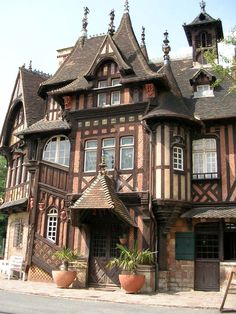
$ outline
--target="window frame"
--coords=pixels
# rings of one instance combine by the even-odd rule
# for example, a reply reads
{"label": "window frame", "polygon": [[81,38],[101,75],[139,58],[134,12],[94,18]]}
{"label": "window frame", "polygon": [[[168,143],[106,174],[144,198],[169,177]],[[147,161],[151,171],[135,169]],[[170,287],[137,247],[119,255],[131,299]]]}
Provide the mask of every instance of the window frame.
{"label": "window frame", "polygon": [[199,98],[210,97],[214,97],[214,90],[215,89],[211,88],[210,84],[200,84],[196,86],[196,91],[194,93],[194,98]]}
{"label": "window frame", "polygon": [[[217,139],[214,137],[203,137],[205,138],[200,138],[192,141],[192,179],[197,180],[201,180],[218,179],[219,177],[218,145]],[[203,143],[205,145],[200,145],[200,149],[194,148],[194,142],[196,145],[198,141]],[[210,139],[214,141],[214,147],[210,147],[207,143]],[[196,165],[195,157],[198,158],[198,165]],[[214,162],[212,162],[212,158],[209,154],[213,156],[214,160]],[[210,172],[209,170],[208,165],[210,165]],[[199,157],[196,157],[198,153]],[[213,168],[215,168],[215,171],[213,171]],[[195,171],[195,169],[197,170],[199,171]],[[214,152],[214,157],[213,154]]]}
{"label": "window frame", "polygon": [[172,149],[173,157],[173,170],[178,171],[184,171],[184,149],[181,147],[176,145],[174,146],[173,147],[173,151]]}
{"label": "window frame", "polygon": [[[48,240],[54,243],[58,242],[57,241],[58,223],[58,209],[55,207],[50,207],[52,208],[48,209],[47,216],[47,222],[46,237]],[[49,233],[52,233],[52,235],[49,235]],[[51,230],[50,229],[50,228],[55,228]],[[52,225],[49,224],[52,223]]]}
{"label": "window frame", "polygon": [[[104,156],[105,160],[105,163],[107,167],[107,170],[114,170],[115,166],[115,156],[116,146],[116,142],[115,138],[106,138],[102,139],[102,152]],[[106,160],[106,151],[113,151],[113,163],[112,161],[113,167],[108,168],[110,167],[109,166]],[[109,141],[107,140],[113,140],[113,145],[105,145],[105,141]]]}
{"label": "window frame", "polygon": [[[124,136],[120,137],[120,161],[119,166],[120,170],[133,170],[134,168],[134,136],[132,135],[126,135],[128,136]],[[132,166],[130,167],[124,167],[122,166],[123,158],[123,151],[126,149],[131,149],[132,153]],[[132,144],[122,144],[122,140],[128,138],[132,138]]]}
{"label": "window frame", "polygon": [[13,244],[13,247],[17,248],[21,248],[23,245],[23,238],[24,226],[21,220],[17,221],[15,221],[14,226]]}
{"label": "window frame", "polygon": [[[42,160],[44,161],[63,166],[68,167],[70,166],[70,158],[71,146],[70,141],[68,137],[64,135],[59,135],[51,137],[44,146],[42,156]],[[60,149],[61,148],[61,144],[64,140],[65,141],[65,146],[63,152],[63,158],[64,162],[60,162],[62,154],[62,153]],[[50,148],[50,143],[52,143],[54,139],[57,139],[53,142],[55,142],[55,155],[53,155],[53,151],[51,146]],[[46,154],[50,155],[46,158],[45,156]],[[61,140],[63,137],[64,139],[63,141]],[[48,147],[48,152],[47,150]]]}
{"label": "window frame", "polygon": [[[84,168],[83,168],[85,173],[87,173],[96,172],[97,168],[97,164],[98,144],[98,140],[90,139],[91,140],[86,140],[84,146]],[[92,152],[96,152],[95,164],[93,169],[92,170],[88,170],[87,166],[88,162],[87,161],[87,156]],[[96,142],[96,146],[92,147],[88,147],[88,143],[92,143],[90,142]]]}

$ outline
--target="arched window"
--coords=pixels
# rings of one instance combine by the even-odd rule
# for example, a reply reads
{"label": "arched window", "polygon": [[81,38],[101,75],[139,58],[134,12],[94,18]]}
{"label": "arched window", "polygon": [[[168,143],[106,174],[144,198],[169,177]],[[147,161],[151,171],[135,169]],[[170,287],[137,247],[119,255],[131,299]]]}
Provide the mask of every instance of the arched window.
{"label": "arched window", "polygon": [[184,152],[182,147],[174,146],[173,149],[173,168],[174,170],[178,170],[183,171],[184,169]]}
{"label": "arched window", "polygon": [[50,240],[55,243],[56,241],[57,232],[58,218],[58,210],[55,208],[51,208],[48,213],[47,216],[47,231],[46,238]]}
{"label": "arched window", "polygon": [[67,166],[69,166],[70,150],[70,143],[69,139],[65,136],[60,135],[52,138],[47,142],[44,148],[43,155],[43,160]]}

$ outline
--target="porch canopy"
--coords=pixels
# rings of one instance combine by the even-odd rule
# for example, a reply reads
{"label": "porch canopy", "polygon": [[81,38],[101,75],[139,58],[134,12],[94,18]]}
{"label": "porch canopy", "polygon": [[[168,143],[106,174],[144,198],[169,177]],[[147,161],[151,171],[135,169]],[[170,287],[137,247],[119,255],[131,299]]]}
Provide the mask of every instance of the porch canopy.
{"label": "porch canopy", "polygon": [[114,189],[114,183],[112,179],[108,176],[105,170],[103,171],[100,170],[98,175],[91,185],[85,190],[80,198],[70,207],[73,211],[80,210],[107,210],[116,215],[118,219],[131,226],[136,227],[137,226],[134,220],[130,215],[128,210],[124,204],[120,199],[116,193]]}
{"label": "porch canopy", "polygon": [[181,218],[209,218],[207,219],[214,218],[223,219],[236,218],[236,205],[235,207],[229,206],[225,207],[215,206],[217,207],[210,206],[206,206],[208,207],[197,207],[192,209],[181,215]]}
{"label": "porch canopy", "polygon": [[0,212],[4,213],[8,213],[9,210],[14,213],[21,211],[25,209],[26,210],[28,202],[28,198],[24,198],[20,199],[3,203],[0,207]]}

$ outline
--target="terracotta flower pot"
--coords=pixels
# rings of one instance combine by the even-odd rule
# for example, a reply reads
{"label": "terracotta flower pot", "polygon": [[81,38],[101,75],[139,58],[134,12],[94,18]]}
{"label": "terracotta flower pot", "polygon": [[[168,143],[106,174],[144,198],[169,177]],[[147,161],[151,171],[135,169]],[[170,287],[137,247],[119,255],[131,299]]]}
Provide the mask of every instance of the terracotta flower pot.
{"label": "terracotta flower pot", "polygon": [[127,292],[125,293],[137,293],[143,286],[145,282],[145,275],[129,274],[120,274],[119,276],[119,280],[122,288]]}
{"label": "terracotta flower pot", "polygon": [[55,283],[56,283],[57,287],[62,288],[68,288],[72,283],[75,280],[76,276],[76,271],[54,270],[52,272],[52,276]]}

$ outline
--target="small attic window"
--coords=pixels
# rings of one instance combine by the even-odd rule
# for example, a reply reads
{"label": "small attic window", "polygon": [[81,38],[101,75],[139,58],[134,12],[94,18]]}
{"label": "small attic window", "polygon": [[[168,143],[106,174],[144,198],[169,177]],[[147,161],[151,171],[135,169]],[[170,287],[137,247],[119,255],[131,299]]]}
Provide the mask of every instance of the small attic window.
{"label": "small attic window", "polygon": [[214,97],[214,95],[213,88],[208,84],[204,84],[206,85],[197,85],[196,87],[196,91],[194,93],[194,98],[210,97]]}

